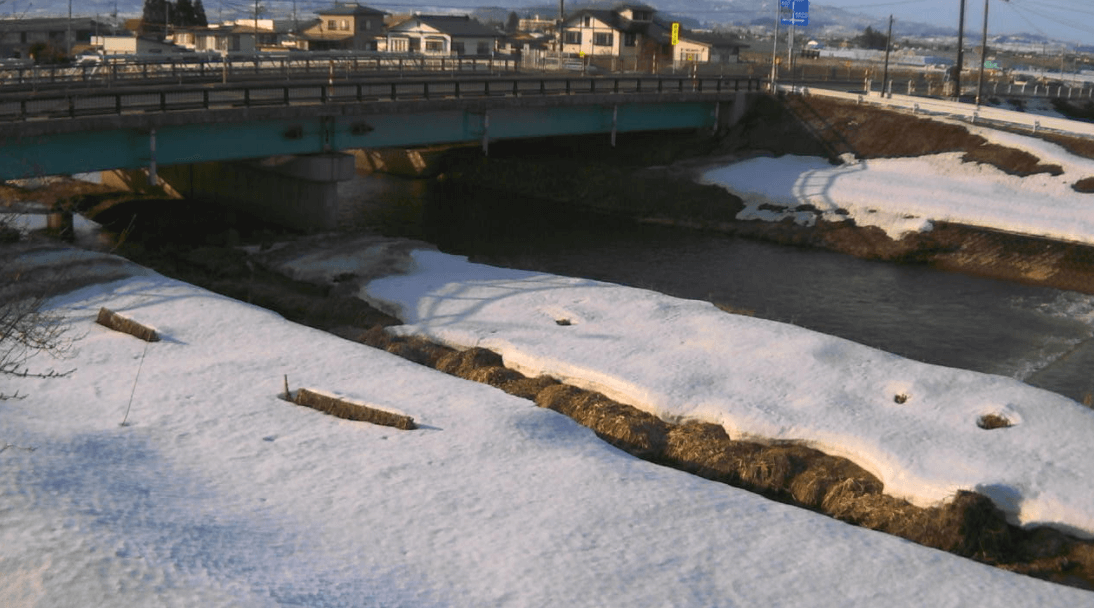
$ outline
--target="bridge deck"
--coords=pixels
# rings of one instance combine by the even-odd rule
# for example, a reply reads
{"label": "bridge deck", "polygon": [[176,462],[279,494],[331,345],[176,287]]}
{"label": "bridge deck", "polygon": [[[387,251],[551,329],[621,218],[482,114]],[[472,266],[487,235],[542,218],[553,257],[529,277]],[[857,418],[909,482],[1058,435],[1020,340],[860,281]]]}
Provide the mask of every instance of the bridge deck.
{"label": "bridge deck", "polygon": [[373,148],[581,134],[716,127],[720,104],[732,103],[739,93],[760,91],[759,80],[634,77],[628,78],[478,78],[274,84],[235,86],[183,86],[152,90],[141,88],[0,96],[0,179],[124,168],[313,153],[359,148]]}

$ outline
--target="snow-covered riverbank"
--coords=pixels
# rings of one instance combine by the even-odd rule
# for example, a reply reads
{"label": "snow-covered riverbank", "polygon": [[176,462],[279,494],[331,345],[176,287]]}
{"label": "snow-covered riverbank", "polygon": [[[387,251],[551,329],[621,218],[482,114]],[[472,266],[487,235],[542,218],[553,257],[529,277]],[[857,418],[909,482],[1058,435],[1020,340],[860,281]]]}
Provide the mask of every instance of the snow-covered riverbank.
{"label": "snow-covered riverbank", "polygon": [[[28,398],[0,403],[4,511],[0,518],[0,597],[5,605],[194,605],[587,606],[876,605],[1078,605],[1090,594],[997,570],[630,458],[564,417],[482,385],[455,379],[367,347],[286,322],[274,314],[135,268],[133,276],[81,289],[54,301],[82,335],[75,358],[55,365],[76,370],[69,379],[5,381]],[[860,455],[883,449],[872,464],[902,487],[924,489],[924,501],[966,484],[996,490],[1025,522],[1058,520],[1087,530],[1089,462],[1067,438],[1094,424],[1094,414],[1069,401],[1009,380],[922,365],[789,326],[725,314],[708,305],[600,283],[484,267],[429,251],[417,251],[403,273],[365,284],[361,295],[401,310],[413,330],[456,344],[496,347],[517,368],[548,371],[614,392],[673,417],[715,416],[735,434],[757,432],[837,443]],[[284,374],[292,386],[320,389],[411,414],[423,429],[407,432],[335,419],[279,400]],[[364,244],[325,254],[288,256],[285,266],[314,275],[366,274],[376,252]],[[91,323],[100,305],[156,327],[165,340],[149,345]],[[1015,426],[988,431],[975,426],[985,412],[1009,416]],[[67,263],[56,250],[21,260],[26,265]],[[1027,463],[1003,467],[1004,447],[1025,451]],[[132,397],[129,426],[119,426]]]}

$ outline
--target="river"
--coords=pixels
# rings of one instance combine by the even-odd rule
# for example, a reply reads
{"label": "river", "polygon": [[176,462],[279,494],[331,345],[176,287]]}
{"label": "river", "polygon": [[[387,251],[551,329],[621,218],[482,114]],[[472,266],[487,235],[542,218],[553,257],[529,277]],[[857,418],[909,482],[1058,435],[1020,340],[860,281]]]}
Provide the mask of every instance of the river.
{"label": "river", "polygon": [[463,255],[479,263],[594,279],[653,290],[678,297],[705,300],[764,318],[786,322],[874,347],[922,362],[1004,375],[1080,400],[1094,392],[1094,296],[940,271],[929,267],[869,261],[821,250],[797,248],[715,234],[630,222],[495,193],[485,193],[477,200],[429,201],[421,230],[403,234],[436,243],[444,252]]}

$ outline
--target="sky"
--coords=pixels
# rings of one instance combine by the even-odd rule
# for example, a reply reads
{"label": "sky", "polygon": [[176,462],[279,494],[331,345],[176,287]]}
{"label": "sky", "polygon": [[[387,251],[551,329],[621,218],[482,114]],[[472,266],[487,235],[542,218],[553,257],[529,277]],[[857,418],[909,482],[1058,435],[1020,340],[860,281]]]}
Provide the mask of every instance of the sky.
{"label": "sky", "polygon": [[[1090,603],[1092,594],[991,568],[632,458],[565,417],[483,384],[458,379],[366,346],[287,321],[274,313],[160,275],[116,257],[45,242],[0,266],[31,277],[54,271],[80,287],[47,304],[71,324],[75,349],[65,361],[32,360],[33,366],[74,370],[66,378],[4,378],[0,390],[26,396],[0,402],[0,603],[7,606],[553,606],[1076,606]],[[254,261],[300,280],[333,286],[397,314],[405,324],[392,330],[463,348],[481,346],[500,352],[506,365],[530,375],[548,374],[672,420],[700,420],[722,425],[732,437],[794,440],[851,458],[883,480],[887,492],[931,505],[964,488],[982,491],[1017,524],[1054,526],[1094,535],[1094,411],[1064,397],[1004,377],[924,364],[789,324],[722,312],[711,304],[603,282],[475,264],[424,245],[356,234],[319,236],[248,250]],[[856,214],[915,215],[917,221],[887,230],[925,230],[946,211],[990,227],[1040,234],[1044,227],[1003,200],[985,207],[984,194],[1015,189],[1047,200],[1037,215],[1068,217],[1094,243],[1094,204],[1063,185],[1090,174],[1090,163],[1031,137],[984,132],[990,140],[1029,151],[1064,168],[1052,187],[1036,176],[1018,179],[947,155],[849,164],[854,172],[824,174],[831,202]],[[712,164],[701,179],[790,210],[816,194],[806,188],[759,192],[746,177],[762,173],[761,183],[807,184],[826,167],[791,156]],[[337,419],[279,399],[285,383],[412,416],[421,429],[406,431]],[[92,322],[101,306],[157,329],[162,341],[145,343]],[[1007,418],[1012,426],[985,431],[976,422],[988,413]],[[888,197],[874,193],[897,169],[920,179],[887,183]],[[95,226],[80,221],[82,240],[95,239]],[[935,208],[916,204],[924,198],[945,199]]]}
{"label": "sky", "polygon": [[[1021,33],[1039,34],[1052,38],[1089,45],[1094,44],[1094,3],[1084,0],[989,0],[988,17],[989,35]],[[816,3],[885,18],[892,14],[895,19],[929,23],[958,29],[961,0],[827,0]],[[966,0],[966,32],[981,32],[983,28],[984,0]]]}

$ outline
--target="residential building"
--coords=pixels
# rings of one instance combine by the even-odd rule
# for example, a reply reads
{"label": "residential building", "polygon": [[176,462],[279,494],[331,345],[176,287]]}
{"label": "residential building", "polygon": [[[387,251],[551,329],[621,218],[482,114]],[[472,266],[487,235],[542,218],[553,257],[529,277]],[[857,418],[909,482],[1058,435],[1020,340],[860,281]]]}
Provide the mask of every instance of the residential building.
{"label": "residential building", "polygon": [[337,3],[332,7],[318,11],[318,18],[300,29],[297,40],[297,47],[303,50],[343,50],[376,51],[378,47],[378,40],[384,36],[384,22],[385,12],[355,3]]}
{"label": "residential building", "polygon": [[484,56],[496,52],[498,41],[505,36],[496,29],[483,25],[469,16],[425,15],[415,15],[388,27],[386,50],[391,53],[413,53],[436,56]]}
{"label": "residential building", "polygon": [[585,57],[589,63],[606,63],[613,69],[644,71],[656,71],[665,67],[682,63],[706,63],[715,58],[736,61],[740,48],[748,46],[723,40],[719,41],[680,29],[676,45],[672,45],[672,24],[661,21],[655,17],[656,10],[644,4],[624,4],[610,10],[594,9],[583,9],[569,16],[562,24],[562,52],[569,55]]}
{"label": "residential building", "polygon": [[88,18],[74,18],[70,21],[66,18],[14,18],[0,20],[0,58],[30,58],[32,47],[41,48],[48,46],[62,55],[70,49],[75,53],[87,48],[91,43],[91,38],[97,35],[113,33],[113,27],[109,24]]}
{"label": "residential building", "polygon": [[102,54],[107,56],[120,55],[168,56],[183,53],[189,51],[183,47],[167,42],[150,38],[140,37],[133,34],[98,36],[92,40]]}

